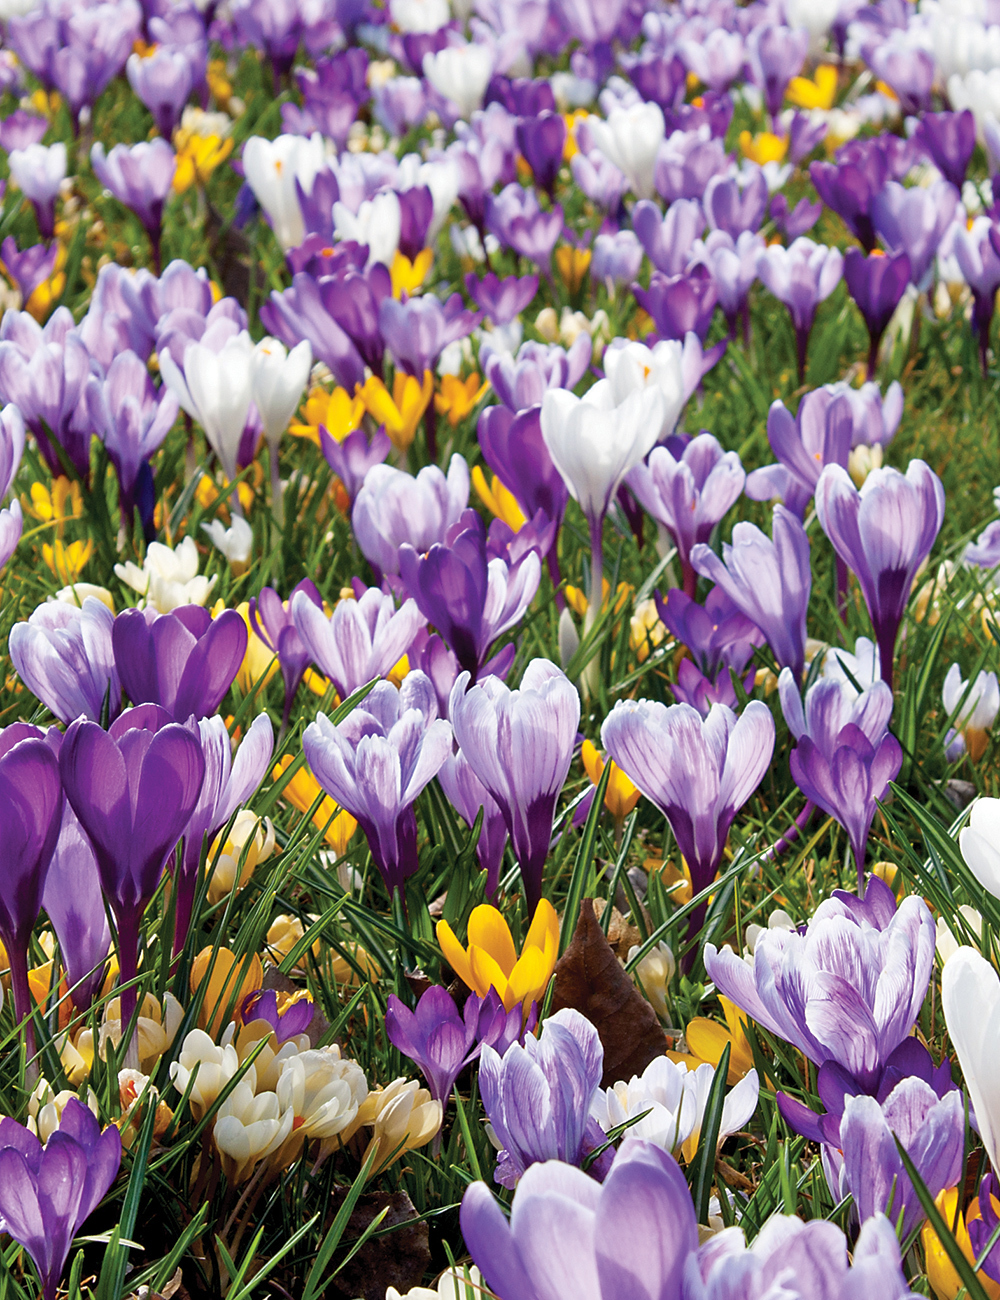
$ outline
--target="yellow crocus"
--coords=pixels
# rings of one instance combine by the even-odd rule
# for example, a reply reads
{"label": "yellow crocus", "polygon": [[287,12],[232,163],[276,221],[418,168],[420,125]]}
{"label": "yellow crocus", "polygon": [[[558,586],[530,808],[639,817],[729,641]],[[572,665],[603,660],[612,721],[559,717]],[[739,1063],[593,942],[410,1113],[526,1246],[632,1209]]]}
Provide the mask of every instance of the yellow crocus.
{"label": "yellow crocus", "polygon": [[[568,584],[564,590],[567,603],[570,607],[580,618],[584,618],[589,607],[589,595],[581,589]],[[624,605],[632,589],[630,584],[623,582],[618,585],[615,597],[614,612],[618,613]],[[602,581],[602,610],[606,607],[610,593],[610,584],[605,577]]]}
{"label": "yellow crocus", "polygon": [[[357,827],[355,818],[340,808],[329,795],[325,795],[312,820],[318,829],[324,830],[324,837],[338,858],[342,856]],[[306,814],[322,791],[318,782],[306,766],[302,766],[292,777],[282,790],[282,796],[301,813]],[[292,755],[284,755],[272,770],[272,780],[278,781],[293,761]]]}
{"label": "yellow crocus", "polygon": [[748,1017],[727,998],[719,995],[727,1026],[704,1017],[696,1017],[690,1021],[684,1033],[690,1056],[675,1055],[673,1059],[682,1060],[692,1069],[705,1062],[717,1067],[726,1045],[730,1044],[731,1052],[727,1078],[731,1087],[745,1077],[754,1066],[753,1054],[747,1035]]}
{"label": "yellow crocus", "polygon": [[229,79],[225,59],[214,59],[209,61],[206,71],[206,81],[216,103],[225,108],[232,96],[233,88]]}
{"label": "yellow crocus", "polygon": [[217,167],[227,159],[233,148],[233,140],[228,137],[224,139],[216,135],[201,136],[184,128],[179,128],[174,135],[174,142],[177,153],[176,168],[172,187],[177,194],[186,192],[195,182],[204,185]]}
{"label": "yellow crocus", "polygon": [[402,253],[397,250],[390,268],[390,272],[393,296],[398,299],[405,293],[413,294],[423,285],[433,264],[433,250],[428,247],[419,252],[412,261]]}
{"label": "yellow crocus", "polygon": [[[612,760],[611,772],[604,800],[606,808],[619,823],[633,811],[640,797],[639,790],[623,771]],[[592,784],[596,787],[601,779],[605,766],[605,760],[590,740],[584,740],[581,752],[583,766]]]}
{"label": "yellow crocus", "polygon": [[289,426],[289,434],[309,439],[316,445],[320,444],[319,428],[324,426],[331,437],[340,442],[350,433],[358,428],[365,413],[365,402],[358,396],[352,397],[343,387],[337,387],[331,393],[320,387],[314,387],[310,391],[307,399],[301,409],[302,421]]}
{"label": "yellow crocus", "polygon": [[439,921],[436,928],[437,939],[445,958],[462,981],[474,992],[484,998],[494,987],[508,1012],[520,1003],[526,1014],[532,1002],[540,1002],[553,972],[558,954],[559,926],[555,910],[547,900],[541,899],[518,957],[508,924],[500,912],[488,904],[477,906],[470,915],[467,930],[469,947],[463,948],[446,920]]}
{"label": "yellow crocus", "polygon": [[453,428],[472,411],[489,388],[489,381],[480,382],[479,373],[473,372],[464,381],[453,375],[444,375],[441,380],[441,391],[435,395],[435,409],[440,414],[446,414],[450,423]]}
{"label": "yellow crocus", "polygon": [[790,81],[786,94],[787,99],[794,105],[803,109],[815,109],[830,110],[833,106],[837,88],[838,76],[837,69],[832,65],[821,65],[816,69],[813,80],[799,75]]}
{"label": "yellow crocus", "polygon": [[419,383],[416,378],[398,370],[394,377],[392,395],[388,390],[382,380],[373,375],[357,390],[369,414],[385,427],[387,433],[398,450],[406,451],[413,441],[417,427],[434,395],[434,377],[430,370],[424,371],[423,382]]}
{"label": "yellow crocus", "polygon": [[[921,1234],[928,1280],[937,1300],[954,1300],[961,1294],[966,1294],[958,1274],[938,1236],[929,1222],[925,1222]],[[953,1228],[955,1238],[968,1262],[974,1264],[976,1256],[973,1250],[965,1221],[980,1217],[978,1199],[972,1202],[965,1217],[958,1209],[958,1189],[952,1188],[939,1193],[935,1203],[946,1223]],[[976,1275],[990,1300],[1000,1300],[1000,1286],[981,1270]],[[1000,1205],[993,1199],[994,1209],[1000,1213]]]}
{"label": "yellow crocus", "polygon": [[526,518],[513,495],[495,474],[488,486],[481,466],[473,466],[471,473],[471,480],[476,493],[491,512],[509,526],[516,533],[526,523]]}
{"label": "yellow crocus", "polygon": [[93,552],[93,542],[89,538],[85,541],[78,540],[66,545],[58,538],[51,544],[43,544],[42,557],[48,568],[65,585],[73,585],[78,581]]}
{"label": "yellow crocus", "polygon": [[739,136],[739,147],[744,156],[760,165],[770,162],[781,162],[785,157],[788,147],[788,138],[768,132],[763,132],[754,138],[748,130],[742,130]]}
{"label": "yellow crocus", "polygon": [[630,646],[635,651],[639,664],[645,662],[651,652],[666,640],[667,630],[660,617],[655,600],[649,598],[635,608],[630,621]]}
{"label": "yellow crocus", "polygon": [[62,536],[64,523],[68,520],[83,518],[83,500],[80,485],[61,475],[53,481],[51,489],[41,482],[32,483],[29,497],[22,497],[22,504],[26,513],[42,522],[55,523],[58,536]]}
{"label": "yellow crocus", "polygon": [[589,268],[592,256],[591,250],[575,248],[567,243],[557,248],[554,255],[556,266],[563,281],[572,296],[578,291]]}
{"label": "yellow crocus", "polygon": [[191,994],[196,994],[206,980],[208,981],[198,1020],[199,1026],[214,1038],[230,1020],[239,1020],[242,1003],[248,994],[262,988],[263,968],[259,955],[254,954],[249,958],[238,958],[230,949],[219,947],[212,966],[213,948],[209,946],[200,951],[193,961],[190,977]]}

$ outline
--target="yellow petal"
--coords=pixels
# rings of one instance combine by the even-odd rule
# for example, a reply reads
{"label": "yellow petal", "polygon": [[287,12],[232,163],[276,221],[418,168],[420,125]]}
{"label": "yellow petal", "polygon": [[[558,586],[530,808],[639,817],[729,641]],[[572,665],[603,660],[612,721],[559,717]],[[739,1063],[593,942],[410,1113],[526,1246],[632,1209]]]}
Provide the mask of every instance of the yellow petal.
{"label": "yellow petal", "polygon": [[543,898],[538,904],[524,944],[524,948],[532,947],[540,949],[547,963],[551,961],[553,968],[557,956],[559,940],[559,920],[554,908],[548,900]]}
{"label": "yellow petal", "polygon": [[485,950],[471,943],[469,953],[473,977],[472,989],[484,998],[492,987],[496,990],[508,1011],[520,1000],[514,996],[505,974],[491,955]]}
{"label": "yellow petal", "polygon": [[469,957],[455,935],[447,921],[442,920],[437,923],[436,930],[437,941],[446,960],[461,980],[470,989],[474,989],[474,978]]}
{"label": "yellow petal", "polygon": [[509,977],[517,960],[517,954],[507,922],[497,909],[487,904],[482,904],[473,909],[468,921],[468,940],[471,950],[473,946],[485,950],[497,964],[505,977]]}
{"label": "yellow petal", "polygon": [[592,784],[596,787],[601,779],[605,765],[604,760],[591,741],[587,739],[583,743],[581,750],[581,759],[586,773]]}
{"label": "yellow petal", "polygon": [[540,1001],[552,974],[552,967],[546,962],[543,952],[538,948],[525,945],[522,955],[516,964],[511,974],[509,983],[510,999],[505,1001],[508,1010],[520,1002],[527,1011],[532,1001]]}

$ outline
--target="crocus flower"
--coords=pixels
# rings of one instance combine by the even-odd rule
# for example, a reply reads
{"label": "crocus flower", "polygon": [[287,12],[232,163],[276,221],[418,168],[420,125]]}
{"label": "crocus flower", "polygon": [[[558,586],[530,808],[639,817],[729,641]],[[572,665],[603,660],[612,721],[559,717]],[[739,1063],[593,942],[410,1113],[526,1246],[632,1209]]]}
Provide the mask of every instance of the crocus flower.
{"label": "crocus flower", "polygon": [[529,548],[514,556],[502,544],[501,533],[507,527],[497,520],[491,526],[489,540],[481,517],[470,508],[446,533],[443,542],[434,544],[422,558],[408,543],[399,547],[400,577],[420,610],[454,652],[461,667],[470,672],[472,681],[489,668],[486,662],[491,646],[503,633],[518,624],[537,591],[541,574],[539,551]]}
{"label": "crocus flower", "polygon": [[849,248],[846,254],[843,266],[844,278],[850,295],[860,310],[869,333],[870,344],[868,362],[868,376],[874,375],[877,366],[879,346],[886,328],[902,297],[911,278],[911,263],[905,251],[893,257],[875,253],[865,256],[859,249]]}
{"label": "crocus flower", "polygon": [[[879,923],[835,897],[822,902],[802,934],[799,930],[767,929],[758,934],[752,966],[726,947],[719,952],[713,944],[705,945],[705,968],[719,991],[767,1030],[795,1046],[818,1066],[829,1060],[837,1062],[866,1092],[877,1089],[889,1056],[909,1034],[923,1004],[934,960],[936,927],[927,905],[916,895],[905,897],[889,920]],[[977,1014],[982,1019],[981,1002]]]}
{"label": "crocus flower", "polygon": [[[501,1148],[494,1174],[496,1182],[512,1188],[532,1164],[554,1159],[575,1165],[606,1140],[603,1131],[588,1115],[603,1074],[604,1049],[595,1027],[576,1010],[565,1008],[544,1020],[539,1038],[527,1034],[523,1045],[514,1041],[502,1057],[488,1045],[483,1047],[480,1058],[479,1083],[482,1103]],[[610,1163],[606,1155],[591,1166],[594,1174],[603,1174]]]}
{"label": "crocus flower", "polygon": [[794,1217],[776,1216],[767,1222],[749,1249],[739,1227],[711,1237],[700,1247],[696,1217],[687,1181],[671,1155],[655,1145],[627,1137],[602,1185],[568,1165],[553,1160],[530,1167],[516,1189],[509,1222],[485,1182],[472,1183],[465,1192],[460,1215],[463,1238],[490,1288],[512,1300],[547,1300],[565,1294],[602,1300],[720,1300],[733,1294],[765,1296],[779,1287],[789,1300],[850,1300],[863,1295],[892,1300],[910,1300],[911,1293],[902,1271],[899,1242],[889,1221],[883,1215],[866,1223],[848,1261],[847,1243],[840,1228],[822,1221],[804,1223]]}
{"label": "crocus flower", "polygon": [[449,344],[467,336],[480,321],[480,314],[467,311],[460,295],[455,293],[444,304],[433,294],[410,299],[404,303],[391,296],[383,297],[378,310],[379,329],[397,364],[407,373],[420,380],[427,370],[434,370],[442,352]]}
{"label": "crocus flower", "polygon": [[533,659],[525,671],[519,689],[512,690],[493,675],[470,687],[469,673],[461,673],[452,690],[449,712],[456,738],[470,766],[501,808],[521,871],[529,907],[533,912],[541,896],[542,874],[549,847],[555,803],[569,772],[580,714],[580,701],[576,689],[555,665],[544,659]]}
{"label": "crocus flower", "polygon": [[55,241],[51,246],[41,243],[27,247],[23,252],[19,251],[13,236],[7,236],[0,247],[3,265],[21,292],[22,302],[27,304],[37,288],[55,275],[61,247]]}
{"label": "crocus flower", "polygon": [[[15,1017],[20,1024],[30,1012],[32,1003],[28,983],[28,949],[32,931],[39,914],[49,865],[60,831],[62,804],[58,762],[52,748],[41,738],[15,728],[6,728],[0,737],[0,825],[4,827],[5,868],[0,879],[0,939],[8,956]],[[33,1038],[28,1029],[28,1058],[33,1055]]]}
{"label": "crocus flower", "polygon": [[942,689],[942,701],[947,715],[952,718],[953,725],[945,736],[946,755],[952,763],[967,752],[974,763],[980,760],[988,744],[990,730],[1000,709],[1000,684],[995,673],[981,670],[974,681],[963,681],[958,663],[952,663],[946,675]]}
{"label": "crocus flower", "polygon": [[22,149],[32,144],[41,143],[49,127],[48,118],[19,108],[0,121],[0,147],[9,153],[17,149]]}
{"label": "crocus flower", "polygon": [[354,213],[344,202],[336,202],[333,207],[333,224],[335,238],[368,247],[367,269],[372,269],[378,262],[391,267],[397,253],[401,232],[402,214],[398,196],[395,191],[385,191],[370,199],[365,198]]}
{"label": "crocus flower", "polygon": [[297,409],[308,380],[312,363],[312,348],[307,339],[297,344],[289,353],[278,339],[264,338],[254,349],[252,377],[253,401],[261,420],[270,455],[272,495],[272,507],[279,525],[283,522],[282,491],[278,458],[281,439]]}
{"label": "crocus flower", "polygon": [[531,340],[522,344],[514,357],[510,352],[493,350],[488,335],[481,344],[480,361],[485,375],[501,402],[512,411],[521,412],[542,402],[546,392],[553,388],[573,389],[584,375],[592,358],[592,342],[585,332],[580,333],[568,350],[554,344],[548,345]]}
{"label": "crocus flower", "polygon": [[721,587],[737,607],[761,629],[780,667],[791,667],[797,680],[801,680],[805,664],[806,619],[811,583],[809,544],[804,528],[794,514],[779,504],[773,511],[772,540],[750,523],[742,520],[733,527],[732,544],[724,544],[721,560],[706,544],[696,544],[691,550],[691,563],[695,570]]}
{"label": "crocus flower", "polygon": [[973,803],[968,824],[959,834],[960,849],[967,866],[982,886],[995,897],[1000,897],[1000,850],[996,847],[1000,842],[995,833],[1000,825],[1000,800],[989,798],[979,798]]}
{"label": "crocus flower", "polygon": [[392,441],[381,426],[370,440],[363,429],[354,429],[339,441],[330,435],[325,426],[319,426],[320,447],[329,466],[338,477],[351,504],[356,498],[370,469],[374,466],[384,462],[392,448]]}
{"label": "crocus flower", "polygon": [[171,192],[176,168],[176,157],[170,144],[161,138],[141,142],[131,146],[116,144],[106,156],[103,144],[97,141],[91,149],[91,164],[98,181],[139,218],[151,242],[154,268],[158,273],[160,265],[160,239],[164,205]]}
{"label": "crocus flower", "polygon": [[898,98],[903,113],[907,116],[923,112],[929,105],[931,92],[937,71],[934,58],[928,50],[915,48],[907,38],[908,34],[903,29],[894,29],[888,39],[876,45],[865,47],[863,56],[878,79],[886,83]]}
{"label": "crocus flower", "polygon": [[853,410],[850,398],[832,385],[805,393],[794,419],[781,400],[774,401],[769,409],[767,425],[768,441],[779,463],[753,471],[747,478],[746,493],[752,500],[766,500],[778,495],[787,508],[801,520],[826,464],[837,464],[847,469],[854,432]]}
{"label": "crocus flower", "polygon": [[871,210],[872,203],[888,178],[888,167],[883,151],[870,146],[874,143],[867,141],[852,148],[838,151],[836,163],[815,162],[810,165],[809,174],[819,196],[826,205],[840,215],[866,252],[871,252],[876,242]]}
{"label": "crocus flower", "polygon": [[739,31],[729,31],[719,27],[712,27],[701,39],[681,39],[677,44],[678,53],[687,67],[704,85],[717,92],[725,91],[739,77],[745,62],[745,52],[743,38]]}
{"label": "crocus flower", "polygon": [[552,905],[544,898],[537,905],[519,957],[508,924],[501,913],[491,905],[481,904],[471,911],[467,926],[467,948],[461,945],[447,921],[437,922],[436,935],[445,959],[466,986],[484,999],[494,989],[508,1012],[519,1006],[526,1018],[533,1002],[540,1004],[554,969],[559,947],[559,920]]}
{"label": "crocus flower", "polygon": [[73,1096],[66,1102],[58,1127],[43,1147],[35,1135],[8,1117],[0,1121],[0,1215],[6,1232],[28,1252],[38,1271],[43,1300],[54,1300],[75,1236],[106,1195],[117,1175],[121,1160],[121,1135],[113,1123],[102,1132],[97,1120],[88,1107]]}
{"label": "crocus flower", "polygon": [[152,113],[158,131],[165,140],[171,139],[194,84],[192,61],[185,50],[160,43],[142,54],[134,53],[129,56],[126,67],[129,83],[139,99]]}
{"label": "crocus flower", "polygon": [[906,253],[910,260],[911,282],[919,288],[925,287],[938,247],[954,219],[959,197],[954,187],[944,180],[939,180],[928,188],[921,186],[907,188],[894,181],[888,181],[880,191],[872,197],[870,206],[871,218],[879,237],[892,254]]}
{"label": "crocus flower", "polygon": [[60,954],[74,1006],[81,1011],[87,1010],[104,983],[107,957],[111,946],[111,937],[95,854],[70,804],[64,801],[60,831],[45,880],[42,903],[58,939]]}
{"label": "crocus flower", "polygon": [[526,189],[517,183],[511,183],[504,188],[498,196],[489,195],[486,200],[485,221],[490,231],[504,244],[511,248],[520,256],[535,262],[547,274],[551,273],[550,263],[552,251],[563,230],[564,221],[562,208],[558,205],[550,211],[542,210],[534,191]]}
{"label": "crocus flower", "polygon": [[708,182],[713,175],[726,170],[728,159],[722,140],[715,137],[710,127],[706,124],[697,129],[688,131],[676,130],[668,137],[659,150],[655,164],[655,187],[669,205],[680,199],[701,200]]}
{"label": "crocus flower", "polygon": [[253,393],[254,346],[247,332],[233,330],[217,350],[208,342],[190,342],[185,346],[179,364],[169,349],[158,352],[159,362],[164,382],[175,395],[182,409],[200,424],[212,450],[219,459],[228,481],[237,477],[237,459],[250,413]]}
{"label": "crocus flower", "polygon": [[292,348],[305,338],[310,342],[315,359],[326,364],[339,384],[351,393],[364,379],[364,363],[355,345],[331,312],[325,300],[325,284],[306,271],[298,271],[293,276],[291,287],[282,292],[272,291],[270,298],[260,309],[261,322],[269,332]]}
{"label": "crocus flower", "polygon": [[215,712],[236,676],[247,650],[247,625],[235,610],[224,610],[214,621],[207,609],[197,605],[184,605],[162,616],[152,609],[124,611],[113,621],[112,641],[119,678],[133,704],[154,703],[162,707],[175,721],[184,722],[190,717],[203,718]]}
{"label": "crocus flower", "polygon": [[450,993],[439,986],[432,986],[421,996],[413,1012],[393,994],[389,996],[385,1018],[386,1036],[394,1047],[417,1064],[427,1079],[432,1097],[446,1105],[457,1077],[463,1068],[477,1058],[485,1043],[501,1055],[521,1037],[523,1021],[520,1007],[507,1012],[496,991],[491,989],[484,999],[471,993],[460,1014]]}
{"label": "crocus flower", "polygon": [[769,212],[770,217],[780,232],[791,242],[807,234],[816,224],[822,214],[823,206],[820,202],[812,203],[806,198],[800,199],[793,209],[789,209],[787,199],[784,194],[779,193],[772,196]]}
{"label": "crocus flower", "polygon": [[718,303],[725,314],[731,337],[735,335],[738,315],[743,314],[745,338],[748,328],[747,303],[749,291],[757,275],[757,260],[765,245],[762,236],[744,231],[736,240],[723,230],[713,230],[704,241],[696,241],[692,251],[692,261],[704,264],[711,272],[716,288]]}
{"label": "crocus flower", "polygon": [[454,454],[450,461],[447,476],[435,465],[427,465],[414,476],[385,464],[375,465],[367,474],[352,511],[352,523],[360,550],[380,575],[399,573],[398,550],[403,543],[410,543],[417,552],[426,552],[434,543],[443,541],[447,531],[460,517],[468,502],[470,472],[462,455]]}
{"label": "crocus flower", "polygon": [[682,570],[684,589],[689,595],[693,594],[696,576],[690,562],[691,547],[700,542],[707,543],[714,529],[742,493],[746,476],[736,452],[724,452],[712,434],[702,433],[688,443],[677,459],[666,446],[655,447],[646,461],[629,472],[626,482],[641,504],[659,525],[668,532],[676,547]]}
{"label": "crocus flower", "polygon": [[943,486],[935,473],[922,460],[912,460],[905,475],[893,468],[880,468],[869,474],[859,492],[842,466],[830,465],[825,468],[816,489],[816,510],[820,523],[834,548],[858,579],[879,648],[882,680],[892,685],[895,643],[915,575],[930,552],[943,521],[945,501]]}
{"label": "crocus flower", "polygon": [[268,649],[278,656],[285,689],[285,700],[281,728],[287,729],[292,703],[310,660],[310,654],[294,626],[291,610],[292,601],[301,590],[317,608],[322,608],[322,597],[311,579],[303,579],[291,592],[287,601],[283,603],[277,592],[269,587],[263,587],[259,596],[250,598],[248,615],[251,628]]}
{"label": "crocus flower", "polygon": [[518,148],[529,164],[536,185],[552,196],[555,180],[563,160],[563,151],[567,135],[566,124],[561,115],[551,111],[545,111],[537,115],[522,117],[517,124],[517,136]]}
{"label": "crocus flower", "polygon": [[997,289],[1000,285],[1000,238],[996,233],[996,225],[986,216],[975,217],[968,230],[960,223],[954,227],[953,254],[960,270],[973,293],[973,329],[978,338],[981,366],[986,374],[986,357]]}
{"label": "crocus flower", "polygon": [[243,164],[247,181],[268,218],[282,251],[299,246],[305,238],[305,229],[296,189],[297,182],[305,193],[311,193],[316,177],[326,166],[325,146],[321,135],[316,131],[311,137],[283,134],[272,140],[253,135],[247,140],[243,150]]}
{"label": "crocus flower", "polygon": [[14,149],[8,157],[11,179],[34,205],[40,234],[46,239],[51,239],[54,233],[55,201],[67,172],[67,153],[65,143],[61,141],[51,146],[32,144],[22,149]]}
{"label": "crocus flower", "polygon": [[424,56],[421,70],[428,83],[457,109],[457,116],[467,119],[482,106],[483,96],[493,71],[494,51],[489,45],[462,42]]}
{"label": "crocus flower", "polygon": [[500,280],[491,272],[481,279],[471,272],[465,276],[465,288],[474,302],[496,327],[502,327],[511,323],[533,300],[537,291],[539,282],[537,274],[522,277],[510,276]]}
{"label": "crocus flower", "polygon": [[[774,723],[768,708],[758,700],[749,703],[739,718],[723,704],[713,705],[706,719],[686,703],[669,706],[650,700],[620,700],[605,720],[601,732],[602,743],[616,763],[667,818],[690,870],[694,893],[699,893],[712,882],[721,862],[732,820],[756,789],[770,763],[774,744]],[[704,915],[704,904],[692,917],[689,930],[696,932]]]}
{"label": "crocus flower", "polygon": [[[156,890],[167,857],[177,843],[194,810],[204,778],[205,763],[197,735],[152,706],[123,713],[107,732],[89,720],[79,719],[68,729],[60,751],[59,766],[66,795],[94,848],[104,894],[116,918],[121,991],[121,1024],[127,1027],[136,1009],[137,991],[134,982],[137,972],[140,926],[143,912]],[[128,1054],[137,1061],[137,1045],[133,1038]]]}
{"label": "crocus flower", "polygon": [[604,283],[612,297],[615,288],[635,281],[641,267],[643,248],[633,231],[621,230],[614,234],[606,233],[599,234],[594,241],[591,274],[595,282]]}
{"label": "crocus flower", "polygon": [[680,589],[671,588],[664,599],[657,598],[657,609],[666,627],[688,650],[694,663],[708,678],[715,678],[721,670],[732,668],[742,674],[756,647],[763,643],[763,635],[757,626],[734,604],[722,588],[712,587],[702,606]]}
{"label": "crocus flower", "polygon": [[758,256],[757,273],[764,286],[788,308],[795,333],[800,381],[804,380],[808,343],[817,307],[833,292],[841,278],[844,258],[838,249],[819,245],[802,236],[787,249],[780,245],[771,244]]}
{"label": "crocus flower", "polygon": [[1000,1077],[996,1069],[996,1050],[997,1034],[1000,1030],[1000,981],[993,966],[973,948],[962,946],[945,962],[941,983],[941,1002],[949,1036],[959,1061],[980,1136],[994,1170],[1000,1163]]}
{"label": "crocus flower", "polygon": [[942,174],[960,192],[976,143],[976,128],[973,113],[967,108],[960,112],[925,113],[921,115],[913,137]]}
{"label": "crocus flower", "polygon": [[652,317],[658,336],[663,339],[682,340],[692,331],[703,341],[707,335],[718,298],[718,291],[711,272],[705,264],[697,263],[684,273],[670,277],[654,272],[647,290],[633,284],[633,293],[637,301]]}
{"label": "crocus flower", "polygon": [[800,72],[808,49],[808,34],[803,28],[794,28],[767,23],[753,28],[747,41],[748,64],[753,81],[763,94],[766,108],[772,119],[776,118],[781,109],[786,89],[790,80]]}
{"label": "crocus flower", "polygon": [[481,809],[484,814],[476,849],[479,866],[487,872],[486,891],[488,897],[494,898],[498,889],[500,870],[508,837],[506,825],[498,804],[473,771],[463,753],[459,751],[448,758],[438,773],[438,780],[448,800],[470,828],[474,826]]}
{"label": "crocus flower", "polygon": [[415,601],[408,600],[397,610],[392,596],[373,587],[366,590],[357,598],[342,598],[329,618],[314,602],[308,590],[298,590],[289,601],[293,626],[312,660],[334,684],[343,700],[374,678],[387,675],[406,651],[423,620]]}
{"label": "crocus flower", "polygon": [[311,1025],[315,1015],[315,1005],[309,995],[304,991],[294,996],[297,1000],[289,1001],[283,998],[284,1008],[279,1008],[278,997],[273,989],[251,991],[243,1000],[239,1009],[239,1014],[244,1026],[261,1020],[270,1027],[279,1046],[305,1033]]}
{"label": "crocus flower", "polygon": [[685,354],[685,348],[675,339],[660,340],[651,348],[640,342],[615,339],[606,350],[603,358],[605,375],[611,382],[618,403],[630,394],[651,387],[659,388],[664,398],[663,419],[658,432],[658,442],[664,443],[673,432],[692,389],[689,358]]}
{"label": "crocus flower", "polygon": [[603,120],[596,118],[587,122],[592,143],[624,174],[636,198],[650,200],[654,193],[654,164],[665,133],[663,111],[656,103],[640,101],[628,107],[617,107]]}
{"label": "crocus flower", "polygon": [[751,167],[748,173],[725,176],[717,174],[708,181],[702,201],[707,222],[711,229],[725,231],[735,242],[742,233],[755,233],[759,228],[768,205],[768,189],[763,170],[759,167]]}
{"label": "crocus flower", "polygon": [[104,602],[87,595],[80,606],[53,600],[39,605],[25,622],[16,623],[9,634],[9,653],[20,678],[60,721],[67,725],[81,715],[97,723],[107,702],[110,722],[116,718],[121,709],[121,688],[112,645],[113,616]]}
{"label": "crocus flower", "polygon": [[[437,717],[436,697],[430,679],[416,669],[407,674],[399,691],[389,682],[378,683],[360,705],[335,727],[322,712],[306,729],[302,743],[311,769],[326,792],[358,821],[367,837],[372,856],[390,894],[402,891],[403,881],[418,868],[414,801],[452,751],[452,729],[448,722]],[[295,605],[300,608],[306,598],[300,594]]]}

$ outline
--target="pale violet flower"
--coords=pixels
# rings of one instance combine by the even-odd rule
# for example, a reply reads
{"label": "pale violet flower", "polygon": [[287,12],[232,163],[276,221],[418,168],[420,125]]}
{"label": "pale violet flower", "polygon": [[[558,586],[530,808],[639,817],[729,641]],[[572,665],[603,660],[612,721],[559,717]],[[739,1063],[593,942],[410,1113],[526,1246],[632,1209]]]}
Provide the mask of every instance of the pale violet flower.
{"label": "pale violet flower", "polygon": [[957,761],[967,750],[974,763],[981,757],[988,743],[988,734],[1000,709],[1000,688],[996,673],[980,671],[974,682],[964,681],[958,664],[953,662],[946,675],[942,690],[942,699],[946,715],[952,718],[953,725],[945,737],[946,755],[950,761]]}

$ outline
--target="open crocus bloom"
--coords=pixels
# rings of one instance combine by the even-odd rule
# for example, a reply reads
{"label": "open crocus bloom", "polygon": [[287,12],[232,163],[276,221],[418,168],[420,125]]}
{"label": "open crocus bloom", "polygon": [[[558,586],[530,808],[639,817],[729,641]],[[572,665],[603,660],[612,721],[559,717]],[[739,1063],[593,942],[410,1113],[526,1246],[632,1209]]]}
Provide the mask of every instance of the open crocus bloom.
{"label": "open crocus bloom", "polygon": [[437,924],[437,938],[446,959],[465,984],[480,996],[485,997],[494,987],[509,1011],[520,1002],[526,1012],[532,1001],[540,1001],[554,969],[558,949],[559,927],[555,910],[545,898],[538,904],[519,957],[508,924],[500,912],[490,905],[479,905],[470,914],[468,925],[468,948],[463,948],[446,920]]}

